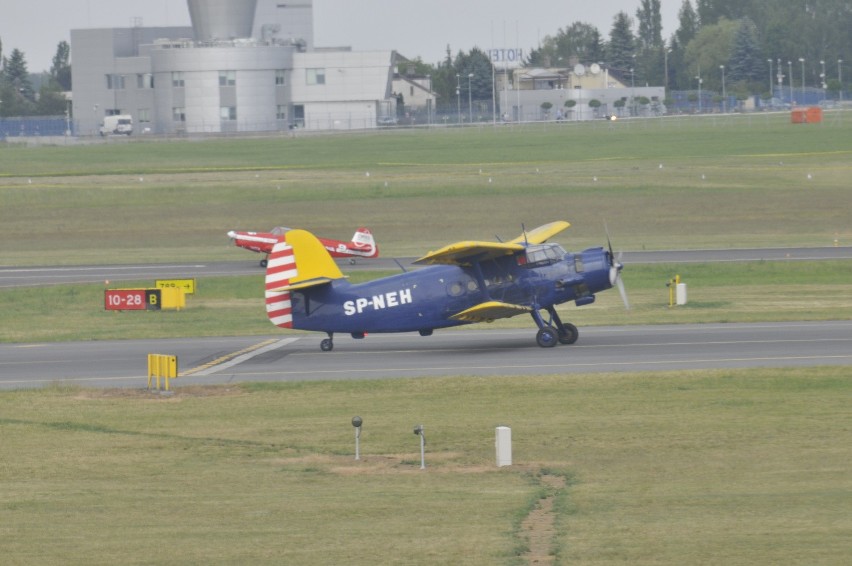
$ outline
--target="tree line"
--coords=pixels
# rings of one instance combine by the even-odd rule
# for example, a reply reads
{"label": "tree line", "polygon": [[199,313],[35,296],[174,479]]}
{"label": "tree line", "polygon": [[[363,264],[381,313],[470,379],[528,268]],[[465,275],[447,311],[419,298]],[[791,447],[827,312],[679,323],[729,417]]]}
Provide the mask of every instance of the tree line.
{"label": "tree line", "polygon": [[[822,89],[833,95],[849,84],[852,69],[842,82],[843,65],[852,61],[852,0],[682,0],[678,15],[678,27],[668,38],[664,38],[661,20],[661,0],[639,0],[633,17],[623,10],[615,15],[607,37],[593,25],[578,20],[545,37],[539,46],[529,52],[522,64],[527,67],[571,67],[575,63],[598,63],[625,84],[664,86],[669,90],[696,90],[700,81],[704,89],[721,92],[724,79],[729,93],[737,95],[769,95],[771,85],[794,83]],[[0,37],[0,116],[64,114],[67,102],[61,92],[71,90],[70,46],[64,41],[59,42],[49,74],[29,75],[23,53],[15,48],[6,58]],[[448,45],[444,60],[431,65],[418,58],[401,63],[399,72],[431,77],[432,89],[438,94],[438,108],[449,111],[466,100],[492,100],[492,75],[490,57],[479,48],[453,53]],[[34,77],[42,83],[37,90],[33,87]]]}
{"label": "tree line", "polygon": [[[68,110],[68,103],[63,92],[71,90],[70,45],[65,41],[59,41],[50,72],[33,75],[29,73],[24,53],[17,48],[13,49],[7,57],[4,53],[2,39],[0,37],[0,117],[19,116],[62,115]],[[38,89],[34,85],[35,81],[39,83]]]}
{"label": "tree line", "polygon": [[[701,79],[702,88],[721,92],[723,79],[729,95],[770,95],[770,85],[777,86],[780,72],[783,85],[790,85],[790,68],[796,88],[801,88],[803,65],[805,86],[825,89],[827,94],[836,96],[852,76],[852,68],[844,78],[843,65],[852,61],[852,0],[682,0],[678,15],[678,27],[667,39],[663,35],[660,0],[638,0],[634,17],[623,11],[616,14],[607,37],[592,24],[576,21],[545,37],[539,46],[530,51],[523,62],[524,67],[548,67],[571,68],[576,63],[600,65],[625,84],[665,86],[667,90],[696,90]],[[446,59],[434,65],[425,64],[419,58],[408,64],[408,71],[431,76],[434,91],[439,95],[439,106],[446,108],[457,101],[459,83],[462,99],[466,97],[468,75],[472,73],[471,95],[476,100],[491,100],[491,71],[488,56],[478,48],[452,56],[448,46]]]}

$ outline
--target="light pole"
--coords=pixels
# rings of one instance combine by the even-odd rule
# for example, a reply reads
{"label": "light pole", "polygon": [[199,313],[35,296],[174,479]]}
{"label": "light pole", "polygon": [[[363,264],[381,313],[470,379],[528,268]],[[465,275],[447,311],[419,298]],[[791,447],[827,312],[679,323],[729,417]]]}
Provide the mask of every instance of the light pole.
{"label": "light pole", "polygon": [[635,87],[635,73],[636,57],[636,53],[632,54],[633,65],[630,70],[631,74],[631,102],[632,110],[631,115],[634,116],[636,115]]}
{"label": "light pole", "polygon": [[664,47],[664,82],[665,80],[664,88],[664,92],[668,91],[669,82],[668,63],[668,55],[672,50]]}
{"label": "light pole", "polygon": [[726,96],[725,73],[725,65],[720,65],[722,84],[722,112],[726,114],[726,100],[727,102]]}
{"label": "light pole", "polygon": [[469,122],[473,123],[472,122],[472,97],[471,84],[471,80],[474,75],[473,73],[468,73],[468,88],[469,110]]}
{"label": "light pole", "polygon": [[702,83],[703,81],[700,75],[700,71],[699,69],[699,73],[695,78],[697,79],[698,83],[698,112],[701,113],[702,109],[702,98],[701,94]]}
{"label": "light pole", "polygon": [[792,107],[794,101],[793,96],[793,81],[792,66],[792,62],[788,59],[788,71],[789,81],[790,101]]}
{"label": "light pole", "polygon": [[842,73],[842,66],[843,60],[838,58],[837,62],[838,68],[838,82],[840,83],[839,96],[839,100],[842,101],[843,92]]}
{"label": "light pole", "polygon": [[460,74],[457,74],[457,86],[456,90],[457,100],[457,121],[460,125],[461,121],[460,106]]}
{"label": "light pole", "polygon": [[779,99],[783,100],[783,80],[784,76],[782,71],[782,67],[780,57],[777,60],[777,80],[779,88]]}
{"label": "light pole", "polygon": [[770,58],[771,59],[767,59],[769,66],[769,87],[770,99],[772,98],[773,94],[773,82],[772,63],[772,59]]}
{"label": "light pole", "polygon": [[802,71],[802,104],[805,104],[805,67],[804,62],[805,64],[805,59],[803,58],[799,58],[799,62],[801,63]]}
{"label": "light pole", "polygon": [[636,112],[635,103],[635,69],[631,67],[630,71],[631,75],[631,116],[634,116]]}
{"label": "light pole", "polygon": [[821,87],[823,91],[823,100],[827,99],[826,98],[826,86],[827,88],[826,82],[825,61],[820,59],[821,71],[820,77],[821,81]]}

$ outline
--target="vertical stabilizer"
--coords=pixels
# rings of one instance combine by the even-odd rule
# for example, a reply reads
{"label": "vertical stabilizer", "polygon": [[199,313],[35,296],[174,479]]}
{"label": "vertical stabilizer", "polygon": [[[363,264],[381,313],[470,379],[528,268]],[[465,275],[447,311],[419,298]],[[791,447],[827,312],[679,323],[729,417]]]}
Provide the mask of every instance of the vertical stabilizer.
{"label": "vertical stabilizer", "polygon": [[267,315],[272,323],[283,328],[293,328],[291,293],[293,289],[306,289],[314,286],[323,285],[344,277],[337,265],[319,240],[312,234],[304,230],[290,230],[274,245],[269,255],[266,273],[266,301]]}
{"label": "vertical stabilizer", "polygon": [[266,308],[268,317],[273,324],[282,328],[292,328],[292,318],[291,297],[289,291],[275,291],[287,286],[292,278],[296,277],[297,273],[294,252],[293,248],[284,241],[280,241],[273,246],[268,258],[265,283]]}

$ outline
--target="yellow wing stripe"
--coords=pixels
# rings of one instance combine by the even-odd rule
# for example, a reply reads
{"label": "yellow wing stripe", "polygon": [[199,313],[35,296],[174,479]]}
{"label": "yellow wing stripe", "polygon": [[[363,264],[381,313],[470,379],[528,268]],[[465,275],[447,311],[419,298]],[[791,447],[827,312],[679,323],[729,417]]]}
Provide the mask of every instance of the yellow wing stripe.
{"label": "yellow wing stripe", "polygon": [[508,243],[522,244],[527,242],[531,244],[540,244],[545,242],[552,237],[569,227],[570,223],[563,221],[556,221],[541,226],[523,234]]}
{"label": "yellow wing stripe", "polygon": [[526,313],[532,312],[532,308],[524,306],[499,302],[500,301],[488,301],[467,309],[452,316],[451,319],[467,322],[490,322],[496,319],[507,318]]}
{"label": "yellow wing stripe", "polygon": [[464,241],[451,244],[436,251],[432,251],[412,263],[417,264],[440,264],[463,265],[468,264],[472,261],[485,261],[507,255],[513,255],[524,250],[526,244],[542,244],[571,225],[565,221],[555,221],[536,228],[508,242]]}
{"label": "yellow wing stripe", "polygon": [[414,264],[463,264],[473,259],[483,261],[506,255],[512,255],[524,249],[524,245],[509,243],[497,243],[478,241],[464,241],[448,245],[436,251],[431,252],[415,261]]}

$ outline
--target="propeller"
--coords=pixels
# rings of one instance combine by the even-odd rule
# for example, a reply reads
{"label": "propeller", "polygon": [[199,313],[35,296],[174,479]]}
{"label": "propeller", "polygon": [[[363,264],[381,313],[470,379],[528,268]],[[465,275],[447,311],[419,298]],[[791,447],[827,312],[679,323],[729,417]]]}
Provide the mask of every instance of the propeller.
{"label": "propeller", "polygon": [[630,307],[625,287],[621,276],[621,272],[624,266],[621,262],[622,252],[619,252],[617,260],[614,254],[608,230],[605,222],[605,229],[610,262],[610,266],[609,277],[611,285],[616,286],[626,309],[629,311]]}

